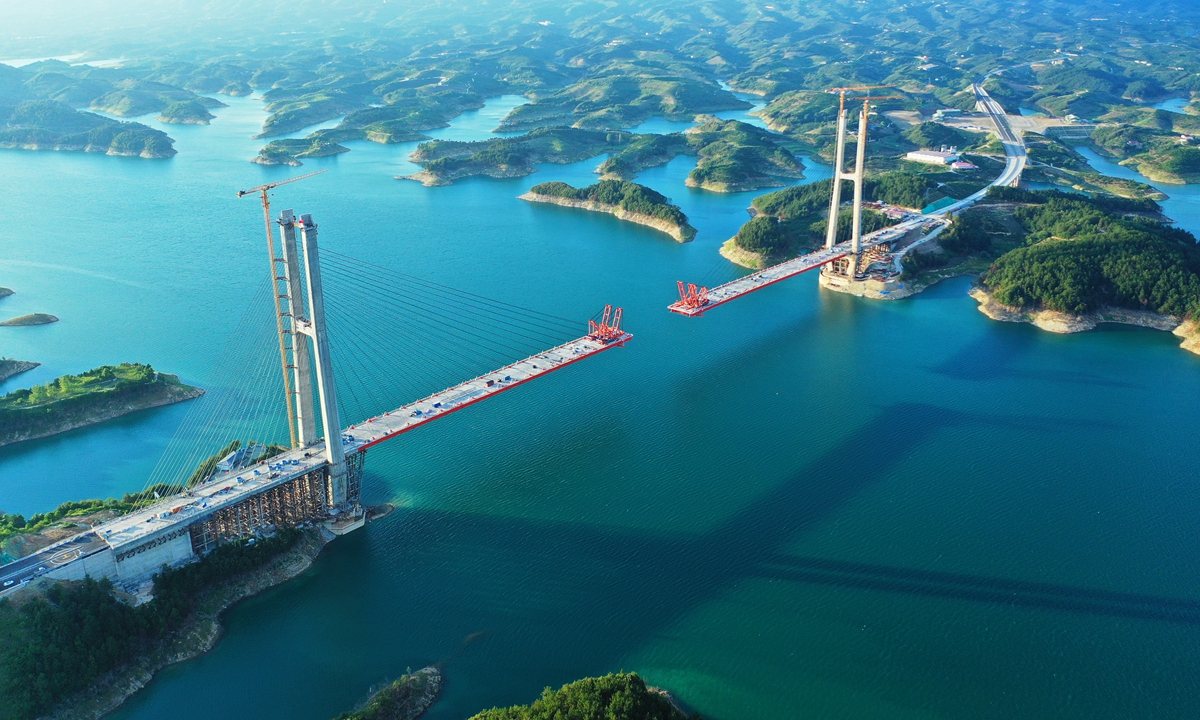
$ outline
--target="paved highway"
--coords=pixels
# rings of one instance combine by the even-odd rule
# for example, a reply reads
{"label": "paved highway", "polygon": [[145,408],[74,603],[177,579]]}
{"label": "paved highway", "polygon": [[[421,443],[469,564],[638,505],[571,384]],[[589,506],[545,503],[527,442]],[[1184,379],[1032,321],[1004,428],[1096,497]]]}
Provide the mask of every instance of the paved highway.
{"label": "paved highway", "polygon": [[[977,101],[977,109],[988,114],[995,125],[1006,155],[1005,169],[998,178],[991,183],[992,186],[1013,186],[1018,182],[1027,162],[1026,148],[1022,138],[1012,130],[1007,120],[1006,113],[1001,105],[993,99],[982,86],[984,79],[980,78],[973,86]],[[969,197],[931,214],[940,215],[961,211],[986,196],[987,187]]]}
{"label": "paved highway", "polygon": [[91,531],[87,531],[71,538],[61,541],[30,555],[0,567],[0,593],[12,589],[19,584],[67,563],[106,548],[107,544]]}

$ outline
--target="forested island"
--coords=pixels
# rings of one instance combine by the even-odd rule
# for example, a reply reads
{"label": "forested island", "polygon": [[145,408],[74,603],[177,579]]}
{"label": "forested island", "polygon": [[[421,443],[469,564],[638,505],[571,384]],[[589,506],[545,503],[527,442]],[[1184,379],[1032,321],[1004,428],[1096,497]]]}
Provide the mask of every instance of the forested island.
{"label": "forested island", "polygon": [[161,122],[172,124],[208,125],[210,120],[216,118],[208,109],[205,104],[195,100],[186,100],[173,103],[165,108],[158,117]]}
{"label": "forested island", "polygon": [[590,158],[605,152],[617,151],[629,143],[633,137],[630,133],[587,130],[572,128],[540,128],[520,136],[473,142],[449,141],[433,141],[420,144],[410,158],[413,162],[424,163],[422,172],[396,178],[416,180],[428,186],[447,185],[460,178],[482,175],[495,178],[522,177],[535,172],[534,165],[540,163],[566,164]]}
{"label": "forested island", "polygon": [[[1192,233],[1143,217],[1160,210],[1154,202],[1108,197],[1093,198],[1072,193],[994,188],[988,198],[1015,221],[1021,232],[1020,246],[997,257],[980,277],[974,295],[981,303],[981,310],[994,319],[1029,322],[1053,332],[1074,332],[1094,328],[1099,322],[1118,322],[1174,331],[1185,338],[1183,348],[1200,353],[1196,322],[1200,315],[1200,247]],[[956,222],[949,237],[939,241],[944,248],[949,241],[966,252],[986,252],[998,230],[996,220],[984,209],[966,211]]]}
{"label": "forested island", "polygon": [[687,715],[665,691],[648,687],[638,674],[621,672],[600,677],[582,679],[565,685],[557,690],[545,689],[540,698],[529,705],[521,705],[504,708],[494,708],[475,715],[471,720],[699,720],[699,714]]}
{"label": "forested island", "polygon": [[374,694],[363,707],[355,711],[341,714],[334,720],[415,720],[425,712],[436,700],[440,692],[443,680],[441,670],[434,665],[417,671],[408,673]]}
{"label": "forested island", "polygon": [[79,151],[148,158],[169,158],[176,154],[172,139],[164,133],[139,123],[118,121],[91,113],[77,111],[66,103],[47,100],[25,101],[14,107],[0,107],[0,148],[35,150]]}
{"label": "forested island", "polygon": [[26,440],[44,437],[100,422],[140,410],[179,402],[201,396],[204,390],[181,383],[177,376],[157,372],[150,365],[125,363],[115,366],[104,366],[76,375],[65,375],[52,382],[27,389],[14,390],[0,399],[0,446]]}
{"label": "forested island", "polygon": [[598,183],[582,188],[576,188],[564,182],[552,182],[535,185],[526,193],[519,197],[523,200],[553,204],[612,214],[620,219],[648,226],[666,233],[679,242],[689,242],[696,236],[696,230],[688,222],[686,215],[666,197],[651,189],[636,183],[618,180],[602,180]]}
{"label": "forested island", "polygon": [[[751,211],[754,216],[722,247],[721,254],[735,263],[752,268],[759,268],[812,251],[824,242],[828,220],[832,181],[824,181],[791,187],[755,198],[752,202]],[[864,199],[911,208],[922,207],[938,190],[939,184],[923,176],[904,172],[892,172],[868,178],[864,183]],[[864,235],[895,223],[880,212],[864,208],[862,230]],[[839,216],[838,229],[839,242],[848,238],[852,228],[852,212],[844,208]]]}

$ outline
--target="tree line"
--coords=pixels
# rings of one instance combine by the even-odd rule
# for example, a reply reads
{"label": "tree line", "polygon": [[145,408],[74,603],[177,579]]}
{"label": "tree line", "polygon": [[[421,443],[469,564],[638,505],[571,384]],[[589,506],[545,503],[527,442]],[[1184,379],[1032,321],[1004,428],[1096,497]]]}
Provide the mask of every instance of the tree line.
{"label": "tree line", "polygon": [[[623,673],[587,678],[570,683],[557,690],[545,689],[541,697],[530,705],[491,709],[473,716],[470,720],[687,720],[688,716],[675,707],[664,695],[647,687],[643,679],[635,673]],[[699,715],[691,715],[692,720],[699,720]]]}
{"label": "tree line", "polygon": [[1013,307],[1040,308],[1076,314],[1108,306],[1151,311],[1181,317],[1200,317],[1200,246],[1191,233],[1156,222],[1115,214],[1135,208],[1144,213],[1157,203],[1122,198],[1088,197],[1073,193],[997,189],[993,197],[1029,202],[1012,212],[1026,233],[1024,245],[999,257],[980,280],[999,302]]}
{"label": "tree line", "polygon": [[626,211],[649,216],[666,221],[679,227],[687,223],[687,216],[665,196],[647,187],[633,182],[618,180],[602,180],[592,185],[580,188],[576,188],[566,183],[557,181],[535,185],[530,189],[530,193],[583,201],[593,201],[602,204],[616,206]]}
{"label": "tree line", "polygon": [[204,590],[241,573],[257,568],[294,546],[303,534],[297,529],[283,529],[274,536],[254,542],[240,540],[220,546],[199,561],[179,568],[164,568],[154,580],[154,600],[133,608],[114,597],[110,580],[87,579],[77,583],[51,585],[44,594],[17,605],[9,598],[0,599],[0,720],[33,720],[70,696],[91,686],[98,678],[160,647],[195,610]]}

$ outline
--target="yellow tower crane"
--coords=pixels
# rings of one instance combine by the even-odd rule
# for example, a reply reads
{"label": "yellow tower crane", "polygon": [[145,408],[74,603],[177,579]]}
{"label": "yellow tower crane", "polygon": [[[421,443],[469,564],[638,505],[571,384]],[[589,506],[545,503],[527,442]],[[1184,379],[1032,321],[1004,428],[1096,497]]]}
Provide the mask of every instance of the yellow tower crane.
{"label": "yellow tower crane", "polygon": [[277,255],[271,225],[269,191],[277,187],[315,176],[328,171],[318,171],[240,191],[236,194],[239,198],[256,193],[261,193],[261,200],[263,209],[266,235],[270,260],[270,274],[275,305],[281,360],[285,390],[285,396],[291,447],[297,447],[296,415],[293,400],[293,392],[288,355],[289,347],[287,336],[292,332],[284,327],[279,282],[287,278],[279,276],[278,264],[285,260]]}

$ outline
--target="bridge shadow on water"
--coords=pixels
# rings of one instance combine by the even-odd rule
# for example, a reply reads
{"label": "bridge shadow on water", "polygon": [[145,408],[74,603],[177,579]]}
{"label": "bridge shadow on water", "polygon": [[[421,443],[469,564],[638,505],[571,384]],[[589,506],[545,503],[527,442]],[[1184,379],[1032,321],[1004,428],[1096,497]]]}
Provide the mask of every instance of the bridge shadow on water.
{"label": "bridge shadow on water", "polygon": [[[538,678],[536,688],[512,687],[514,700],[545,685],[609,671],[709,601],[716,600],[747,580],[768,579],[1006,606],[1200,625],[1200,602],[999,578],[788,555],[787,547],[862,492],[888,476],[895,466],[933,435],[953,427],[991,420],[923,404],[898,404],[883,408],[871,423],[707,531],[690,538],[566,522],[545,522],[424,510],[407,510],[393,540],[411,548],[436,547],[444,542],[487,559],[481,574],[496,573],[503,562],[522,577],[512,591],[523,597],[495,601],[510,604],[500,616],[481,611],[480,622],[506,622],[543,636],[550,628],[555,640],[528,640],[496,628],[506,639],[495,646],[495,653],[519,656],[530,676]],[[439,566],[421,569],[410,580],[433,583],[444,569]],[[872,438],[874,453],[860,453],[862,438]],[[468,581],[471,586],[490,582],[483,576]],[[555,587],[551,595],[543,596],[546,585]]]}
{"label": "bridge shadow on water", "polygon": [[994,327],[942,362],[929,368],[931,372],[957,380],[988,382],[999,380],[1023,380],[1039,382],[1066,383],[1103,387],[1124,388],[1138,388],[1137,384],[1105,377],[1099,374],[1072,370],[1024,369],[1016,366],[1018,360],[1030,354],[1042,340],[1037,334],[1046,332],[1031,326],[998,323]]}

